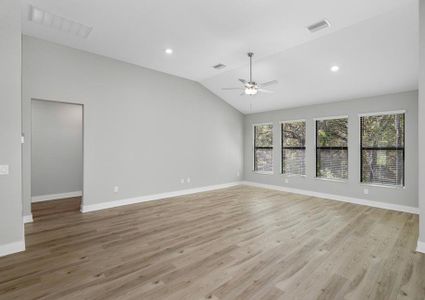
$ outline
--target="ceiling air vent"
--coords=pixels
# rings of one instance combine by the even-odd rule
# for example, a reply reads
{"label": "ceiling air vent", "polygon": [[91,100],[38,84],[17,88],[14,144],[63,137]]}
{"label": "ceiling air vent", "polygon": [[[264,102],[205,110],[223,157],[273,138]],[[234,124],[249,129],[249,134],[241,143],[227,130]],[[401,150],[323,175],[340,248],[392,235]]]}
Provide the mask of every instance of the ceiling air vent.
{"label": "ceiling air vent", "polygon": [[215,69],[218,70],[224,69],[226,66],[226,65],[219,63],[221,64],[218,64],[212,67]]}
{"label": "ceiling air vent", "polygon": [[29,20],[52,29],[75,35],[76,36],[82,38],[87,38],[92,31],[92,27],[88,26],[49,12],[33,6],[30,6]]}
{"label": "ceiling air vent", "polygon": [[312,33],[328,28],[331,26],[330,22],[326,19],[324,19],[311,25],[306,28]]}

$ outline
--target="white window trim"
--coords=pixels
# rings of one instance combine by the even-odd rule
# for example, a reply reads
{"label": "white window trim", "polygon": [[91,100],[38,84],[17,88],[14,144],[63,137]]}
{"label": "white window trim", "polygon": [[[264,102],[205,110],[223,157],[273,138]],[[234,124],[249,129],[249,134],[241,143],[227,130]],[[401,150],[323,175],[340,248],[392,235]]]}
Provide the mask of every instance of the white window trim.
{"label": "white window trim", "polygon": [[[252,172],[257,174],[266,175],[273,175],[274,173],[273,166],[274,154],[273,156],[274,146],[274,137],[273,132],[274,126],[273,122],[265,122],[263,123],[252,123],[252,141],[251,139],[252,145],[251,149],[252,148],[251,152],[253,155],[252,164],[253,162],[252,168]],[[273,141],[272,146],[273,144],[272,157],[272,171],[259,171],[255,170],[255,127],[258,126],[263,126],[266,125],[272,125],[272,137]]]}
{"label": "white window trim", "polygon": [[313,138],[314,144],[314,152],[315,156],[314,161],[314,165],[315,169],[313,178],[318,180],[329,181],[339,183],[348,183],[350,178],[349,159],[349,136],[348,139],[347,143],[348,159],[347,164],[348,170],[347,179],[337,179],[322,177],[318,177],[317,174],[317,135],[316,137],[317,129],[317,122],[315,121],[331,120],[336,119],[347,119],[347,136],[349,132],[350,120],[348,115],[344,115],[342,116],[334,116],[319,118],[314,118],[314,129],[313,133],[314,139]]}
{"label": "white window trim", "polygon": [[[297,119],[299,120],[294,120],[280,121],[279,131],[280,147],[280,172],[279,170],[280,175],[284,176],[285,177],[302,177],[304,178],[308,176],[305,174],[299,174],[283,173],[282,171],[283,165],[282,152],[283,148],[282,133],[282,124],[284,124],[296,122],[304,122],[305,124],[305,135],[307,139],[307,120],[305,119]],[[307,157],[305,157],[305,166],[307,167]],[[306,149],[305,148],[307,154],[307,148],[305,145]],[[307,169],[305,170],[307,173]]]}
{"label": "white window trim", "polygon": [[340,115],[336,116],[330,116],[314,118],[313,120],[316,121],[330,120],[335,119],[349,119],[349,116],[347,115]]}
{"label": "white window trim", "polygon": [[377,183],[366,183],[360,182],[360,185],[366,187],[372,187],[388,189],[401,190],[407,189],[406,188],[406,186],[396,185],[381,184]]}
{"label": "white window trim", "polygon": [[317,176],[313,178],[316,180],[327,181],[331,182],[340,183],[347,183],[350,181],[347,179],[329,178],[323,177],[317,177]]}
{"label": "white window trim", "polygon": [[358,115],[359,117],[376,116],[398,114],[406,114],[406,110],[396,110],[394,111],[387,111],[379,112],[363,113],[359,113]]}
{"label": "white window trim", "polygon": [[253,173],[261,175],[274,175],[274,171],[255,171],[254,169]]}
{"label": "white window trim", "polygon": [[280,121],[280,124],[292,123],[297,122],[305,122],[306,124],[306,119],[298,119],[296,120],[290,120]]}
{"label": "white window trim", "polygon": [[[386,115],[399,114],[405,114],[404,121],[404,136],[405,142],[404,149],[405,149],[404,153],[406,154],[407,144],[406,142],[407,138],[407,129],[406,131],[408,121],[407,118],[407,110],[397,110],[393,111],[389,111],[370,113],[362,113],[358,114],[358,129],[359,135],[358,134],[359,155],[359,159],[361,163],[362,148],[361,141],[361,133],[362,135],[361,126],[361,117],[374,116]],[[362,174],[361,170],[362,166],[358,169],[358,176],[359,180],[358,182],[361,186],[378,187],[390,189],[406,189],[407,182],[407,178],[406,176],[408,168],[406,162],[406,157],[404,157],[404,185],[394,185],[374,183],[368,183],[362,182],[361,174]]]}

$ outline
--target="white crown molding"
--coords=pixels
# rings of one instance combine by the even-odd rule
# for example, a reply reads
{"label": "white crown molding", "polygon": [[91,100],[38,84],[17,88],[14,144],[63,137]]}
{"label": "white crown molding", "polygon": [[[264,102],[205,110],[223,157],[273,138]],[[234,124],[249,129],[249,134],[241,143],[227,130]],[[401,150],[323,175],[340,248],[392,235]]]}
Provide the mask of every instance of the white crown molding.
{"label": "white crown molding", "polygon": [[82,196],[82,191],[73,191],[75,192],[62,193],[58,194],[42,195],[38,196],[34,196],[31,198],[33,203],[35,202],[39,202],[46,201],[62,199],[76,197]]}
{"label": "white crown molding", "polygon": [[422,242],[418,240],[417,245],[416,251],[418,252],[425,253],[425,242]]}
{"label": "white crown molding", "polygon": [[243,181],[242,184],[258,187],[270,189],[292,193],[322,198],[355,204],[363,205],[372,207],[385,209],[404,212],[415,214],[419,214],[419,208],[395,204],[381,202],[363,199],[331,194],[317,192],[305,190],[290,188],[281,186],[271,185],[259,183],[248,181]]}
{"label": "white crown molding", "polygon": [[24,224],[28,223],[32,223],[33,222],[33,218],[32,214],[27,215],[23,216],[23,222]]}
{"label": "white crown molding", "polygon": [[180,196],[209,191],[231,187],[236,186],[241,184],[241,182],[233,182],[229,183],[222,184],[182,190],[164,193],[150,195],[131,198],[117,200],[95,204],[84,205],[84,202],[81,208],[81,212],[84,213],[106,209],[127,205],[151,201]]}
{"label": "white crown molding", "polygon": [[25,251],[25,242],[26,241],[23,240],[19,241],[2,245],[0,245],[0,257],[8,255],[19,252]]}

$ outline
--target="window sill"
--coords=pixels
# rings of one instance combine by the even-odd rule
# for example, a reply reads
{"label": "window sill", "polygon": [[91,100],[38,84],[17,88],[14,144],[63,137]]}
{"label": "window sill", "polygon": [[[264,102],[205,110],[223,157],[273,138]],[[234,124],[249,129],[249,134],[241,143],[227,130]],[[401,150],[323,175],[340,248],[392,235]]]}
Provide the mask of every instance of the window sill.
{"label": "window sill", "polygon": [[253,173],[254,173],[262,175],[272,175],[275,173],[272,171],[253,171]]}
{"label": "window sill", "polygon": [[307,178],[307,175],[293,174],[285,174],[281,173],[281,176],[289,178],[294,177]]}
{"label": "window sill", "polygon": [[405,190],[406,188],[405,186],[391,185],[380,184],[372,183],[360,183],[361,186],[369,187],[373,187],[389,189],[398,190]]}
{"label": "window sill", "polygon": [[328,178],[314,177],[315,180],[327,181],[331,182],[340,183],[348,183],[348,180],[340,179],[332,179]]}

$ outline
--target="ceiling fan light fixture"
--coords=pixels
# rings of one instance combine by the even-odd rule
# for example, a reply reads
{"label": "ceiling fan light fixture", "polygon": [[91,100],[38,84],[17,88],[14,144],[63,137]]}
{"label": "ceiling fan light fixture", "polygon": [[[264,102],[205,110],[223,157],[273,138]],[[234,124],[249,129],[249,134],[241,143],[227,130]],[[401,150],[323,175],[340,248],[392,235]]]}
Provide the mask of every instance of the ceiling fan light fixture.
{"label": "ceiling fan light fixture", "polygon": [[258,89],[254,87],[249,87],[245,88],[245,94],[248,95],[256,95],[258,93]]}

